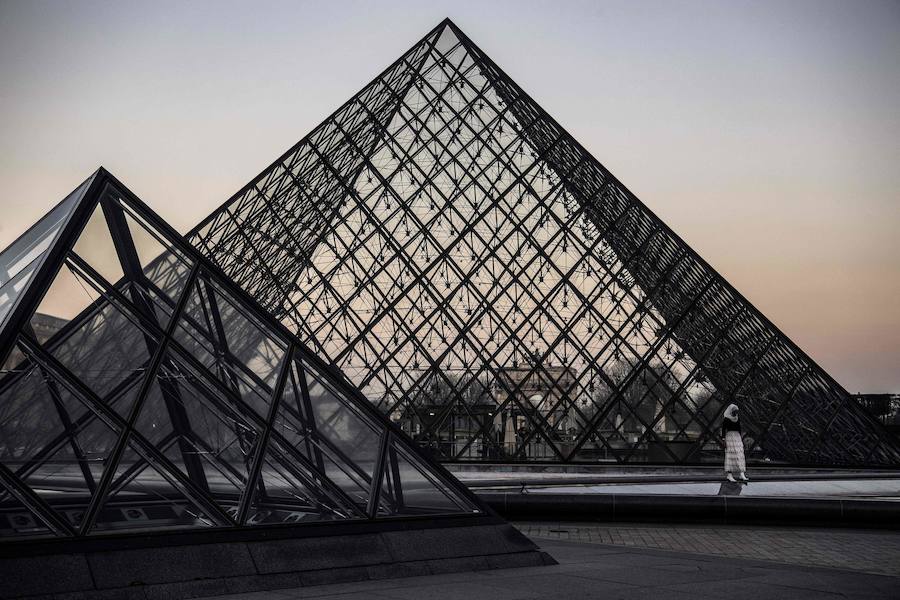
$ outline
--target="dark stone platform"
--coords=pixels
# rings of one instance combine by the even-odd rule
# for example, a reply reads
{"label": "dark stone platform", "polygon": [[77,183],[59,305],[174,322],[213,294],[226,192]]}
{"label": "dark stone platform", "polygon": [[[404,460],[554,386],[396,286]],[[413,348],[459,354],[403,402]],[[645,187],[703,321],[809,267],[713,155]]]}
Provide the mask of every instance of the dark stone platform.
{"label": "dark stone platform", "polygon": [[689,522],[747,524],[800,524],[836,527],[870,527],[900,529],[900,502],[874,499],[767,497],[747,497],[723,495],[710,496],[613,494],[513,493],[485,493],[478,494],[497,514],[509,520],[530,521],[576,521],[581,520],[611,522]]}
{"label": "dark stone platform", "polygon": [[32,600],[166,600],[347,582],[552,564],[556,562],[510,525],[494,520],[475,525],[435,524],[423,527],[409,523],[381,530],[332,532],[325,528],[316,531],[283,529],[274,534],[236,541],[209,540],[177,534],[144,537],[139,542],[129,541],[129,547],[109,547],[109,540],[90,540],[90,544],[66,545],[47,543],[24,546],[20,555],[8,550],[0,560],[0,598],[28,598]]}

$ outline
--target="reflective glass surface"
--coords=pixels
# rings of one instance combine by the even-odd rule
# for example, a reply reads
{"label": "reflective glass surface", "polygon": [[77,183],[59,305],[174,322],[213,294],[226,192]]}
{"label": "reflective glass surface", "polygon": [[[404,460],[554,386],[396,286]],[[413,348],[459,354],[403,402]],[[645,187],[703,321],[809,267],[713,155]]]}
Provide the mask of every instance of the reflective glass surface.
{"label": "reflective glass surface", "polygon": [[89,178],[78,187],[37,223],[15,241],[0,254],[0,327],[2,327],[19,294],[39,267],[44,257],[69,217],[73,208],[77,205],[93,178]]}

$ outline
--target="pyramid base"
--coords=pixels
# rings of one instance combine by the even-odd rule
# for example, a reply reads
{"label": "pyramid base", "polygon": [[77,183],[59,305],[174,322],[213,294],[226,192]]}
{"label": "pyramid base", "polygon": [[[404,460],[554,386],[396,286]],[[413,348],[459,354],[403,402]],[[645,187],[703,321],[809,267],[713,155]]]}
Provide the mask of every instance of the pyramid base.
{"label": "pyramid base", "polygon": [[250,537],[244,531],[156,534],[139,537],[78,540],[83,543],[44,541],[5,549],[0,560],[0,598],[60,599],[79,598],[129,600],[180,599],[356,581],[396,578],[455,572],[555,564],[554,560],[513,527],[493,517],[473,518],[438,520],[426,523],[402,522],[364,524],[330,527],[291,527],[257,531]]}

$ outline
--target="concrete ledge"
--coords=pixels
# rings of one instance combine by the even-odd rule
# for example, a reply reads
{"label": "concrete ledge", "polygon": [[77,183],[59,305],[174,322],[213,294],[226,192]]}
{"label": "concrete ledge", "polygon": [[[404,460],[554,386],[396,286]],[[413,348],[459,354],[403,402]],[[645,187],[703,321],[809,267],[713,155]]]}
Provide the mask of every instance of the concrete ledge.
{"label": "concrete ledge", "polygon": [[416,529],[412,526],[388,531],[292,539],[262,539],[221,543],[189,544],[123,549],[90,550],[61,554],[0,558],[0,598],[27,598],[31,600],[169,600],[356,581],[374,580],[476,570],[496,569],[555,564],[534,543],[506,523]]}
{"label": "concrete ledge", "polygon": [[199,552],[196,547],[176,547],[100,552],[86,555],[95,589],[110,589],[123,587],[235,576],[250,576],[258,574],[249,550],[244,543],[205,545]]}
{"label": "concrete ledge", "polygon": [[93,588],[93,583],[87,559],[82,555],[52,555],[39,557],[13,558],[4,560],[0,569],[0,595],[9,595],[11,591],[23,595],[73,592]]}
{"label": "concrete ledge", "polygon": [[629,522],[644,521],[738,523],[807,524],[831,526],[849,526],[900,529],[900,502],[856,499],[709,496],[689,496],[602,494],[552,494],[480,493],[479,497],[501,516],[511,520],[561,520]]}
{"label": "concrete ledge", "polygon": [[311,571],[321,569],[351,567],[392,562],[392,556],[381,534],[365,534],[356,536],[343,536],[335,538],[317,538],[275,541],[264,544],[253,544],[247,546],[258,571],[263,574],[297,571]]}
{"label": "concrete ledge", "polygon": [[[504,488],[515,489],[583,485],[691,483],[721,483],[723,478],[720,466],[702,469],[656,468],[644,473],[635,465],[628,468],[637,472],[631,473],[609,468],[607,473],[594,473],[586,466],[580,471],[573,467],[570,476],[560,476],[558,472],[550,470],[541,471],[515,470],[516,475],[492,479],[482,477],[484,471],[480,471],[477,478],[466,478],[467,470],[461,470],[454,464],[455,474],[469,489],[492,489],[500,491]],[[881,480],[894,480],[900,478],[900,469],[891,471],[856,471],[821,472],[811,470],[769,473],[759,467],[753,467],[753,482],[837,481],[856,480],[874,481]],[[667,475],[666,470],[675,472]],[[571,472],[563,469],[563,473]]]}

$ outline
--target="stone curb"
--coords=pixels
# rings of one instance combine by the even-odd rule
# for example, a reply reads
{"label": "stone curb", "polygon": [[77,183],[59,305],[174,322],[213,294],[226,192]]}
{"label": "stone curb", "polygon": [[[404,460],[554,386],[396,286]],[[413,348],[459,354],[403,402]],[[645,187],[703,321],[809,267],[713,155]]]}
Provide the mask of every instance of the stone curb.
{"label": "stone curb", "polygon": [[479,497],[504,518],[511,520],[526,521],[542,520],[547,521],[566,520],[620,522],[650,521],[657,522],[692,522],[811,525],[844,527],[853,526],[900,529],[900,502],[882,500],[714,496],[595,494],[557,494],[479,493]]}

